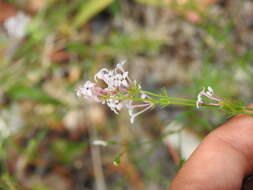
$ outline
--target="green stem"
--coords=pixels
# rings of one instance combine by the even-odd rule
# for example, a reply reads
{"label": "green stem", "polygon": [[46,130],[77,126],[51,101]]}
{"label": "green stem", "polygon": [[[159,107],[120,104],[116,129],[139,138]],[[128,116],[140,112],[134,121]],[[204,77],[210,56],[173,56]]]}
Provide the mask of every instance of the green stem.
{"label": "green stem", "polygon": [[241,113],[249,116],[253,116],[253,113],[245,112],[244,111]]}
{"label": "green stem", "polygon": [[149,95],[153,96],[167,99],[172,100],[182,101],[195,103],[197,101],[195,100],[187,99],[183,98],[169,97],[157,94],[147,91],[141,91]]}
{"label": "green stem", "polygon": [[253,111],[253,108],[245,107],[242,108],[245,110]]}
{"label": "green stem", "polygon": [[173,100],[172,99],[171,101],[169,97],[168,100],[156,99],[146,99],[142,98],[130,97],[111,97],[112,99],[125,100],[130,100],[139,101],[150,102],[158,104],[168,104],[181,105],[194,107],[196,106],[195,102],[193,105],[193,103],[181,102]]}

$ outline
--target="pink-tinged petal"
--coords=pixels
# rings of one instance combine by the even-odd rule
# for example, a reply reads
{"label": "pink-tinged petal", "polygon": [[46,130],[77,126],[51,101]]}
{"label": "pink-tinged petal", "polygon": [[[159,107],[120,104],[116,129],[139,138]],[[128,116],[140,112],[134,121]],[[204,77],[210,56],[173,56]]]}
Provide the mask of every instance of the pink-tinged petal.
{"label": "pink-tinged petal", "polygon": [[101,79],[102,81],[105,77],[105,74],[109,72],[109,70],[105,68],[102,69],[98,72],[95,74],[94,79],[97,83],[97,78]]}
{"label": "pink-tinged petal", "polygon": [[122,102],[121,104],[120,102],[119,104],[117,104],[116,108],[118,109],[116,110],[121,110],[123,106]]}
{"label": "pink-tinged petal", "polygon": [[128,76],[128,72],[123,72],[123,78],[127,78]]}
{"label": "pink-tinged petal", "polygon": [[123,86],[128,87],[128,82],[125,80],[123,80],[122,83]]}

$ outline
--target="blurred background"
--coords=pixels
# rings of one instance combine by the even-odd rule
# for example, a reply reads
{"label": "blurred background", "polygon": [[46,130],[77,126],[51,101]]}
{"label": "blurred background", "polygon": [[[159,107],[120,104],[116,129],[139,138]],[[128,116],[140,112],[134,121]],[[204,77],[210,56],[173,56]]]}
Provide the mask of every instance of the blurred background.
{"label": "blurred background", "polygon": [[[140,83],[143,89],[158,92],[163,88],[173,97],[195,98],[202,87],[210,85],[220,97],[228,97],[246,104],[252,102],[253,46],[253,0],[4,0],[0,0],[0,176],[0,189],[7,190],[142,190],[159,190],[166,189],[184,161],[207,133],[227,120],[231,116],[225,115],[218,110],[212,110],[173,106],[163,108],[156,107],[137,118],[135,124],[130,124],[128,114],[126,110],[117,115],[111,112],[107,107],[81,99],[76,96],[75,89],[85,80],[92,80],[95,73],[103,67],[112,67],[121,60],[127,60],[126,68],[132,78]],[[93,140],[102,140],[107,142],[107,146],[93,146]]]}

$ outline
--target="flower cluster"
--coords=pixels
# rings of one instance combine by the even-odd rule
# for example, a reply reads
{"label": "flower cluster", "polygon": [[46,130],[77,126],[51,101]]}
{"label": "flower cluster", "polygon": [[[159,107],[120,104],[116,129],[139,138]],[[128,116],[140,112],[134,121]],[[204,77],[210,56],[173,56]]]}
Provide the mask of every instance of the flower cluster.
{"label": "flower cluster", "polygon": [[[214,89],[213,91],[212,87],[208,86],[207,91],[204,87],[202,90],[198,95],[196,103],[196,107],[199,108],[201,104],[205,103],[206,104],[211,105],[219,106],[221,101],[222,101],[222,98],[216,97],[214,94]],[[206,103],[203,100],[203,97],[207,97],[207,98],[216,102],[217,103]]]}
{"label": "flower cluster", "polygon": [[[141,86],[137,85],[136,81],[133,81],[129,78],[127,70],[126,72],[123,67],[126,62],[124,61],[118,64],[117,64],[115,68],[111,70],[104,68],[95,74],[94,79],[96,83],[98,79],[103,81],[106,85],[105,89],[101,87],[98,84],[90,81],[87,81],[81,86],[77,89],[77,95],[103,104],[107,104],[107,105],[113,112],[117,114],[123,107],[127,107],[131,123],[133,123],[136,117],[145,111],[151,108],[153,104],[148,99],[150,97],[141,91]],[[134,104],[134,98],[131,92],[133,89],[137,90],[138,98],[143,99],[142,104]],[[136,99],[136,93],[135,96]]]}
{"label": "flower cluster", "polygon": [[[117,115],[122,108],[127,108],[130,118],[130,122],[133,123],[136,117],[148,110],[152,108],[155,104],[159,104],[163,106],[172,105],[172,104],[177,105],[193,106],[194,107],[200,108],[200,106],[218,107],[230,114],[244,114],[248,115],[253,116],[252,112],[253,108],[250,108],[234,104],[235,103],[228,103],[222,98],[216,96],[212,87],[203,88],[197,97],[197,100],[193,99],[180,98],[174,97],[169,97],[166,92],[164,93],[158,94],[151,92],[142,90],[140,85],[136,81],[132,81],[129,77],[128,72],[124,70],[124,66],[125,62],[120,62],[122,63],[117,64],[115,68],[110,70],[111,69],[104,68],[97,72],[94,78],[95,82],[87,81],[81,86],[77,89],[77,95],[100,103],[105,104]],[[98,85],[97,80],[103,81],[106,86],[102,87]]]}

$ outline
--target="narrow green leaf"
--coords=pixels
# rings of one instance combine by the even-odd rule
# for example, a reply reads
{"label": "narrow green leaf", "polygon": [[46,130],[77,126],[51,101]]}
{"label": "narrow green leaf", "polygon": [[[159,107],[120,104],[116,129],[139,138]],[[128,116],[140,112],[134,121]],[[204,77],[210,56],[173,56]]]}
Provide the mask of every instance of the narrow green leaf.
{"label": "narrow green leaf", "polygon": [[148,5],[155,6],[168,6],[171,4],[169,3],[164,0],[134,0],[137,2]]}
{"label": "narrow green leaf", "polygon": [[23,100],[28,99],[44,104],[52,104],[57,105],[62,104],[60,101],[52,97],[44,92],[40,89],[35,87],[29,87],[21,85],[15,85],[7,91],[7,95],[14,99],[19,100]]}
{"label": "narrow green leaf", "polygon": [[112,3],[115,0],[89,0],[83,4],[84,5],[80,7],[80,11],[79,12],[74,19],[74,26],[75,28],[79,28],[81,25],[85,24],[85,23],[99,12],[101,11]]}
{"label": "narrow green leaf", "polygon": [[121,158],[124,153],[120,152],[122,153],[118,153],[115,157],[113,161],[113,165],[115,166],[119,166],[121,162]]}

